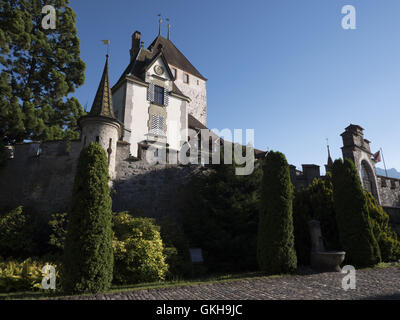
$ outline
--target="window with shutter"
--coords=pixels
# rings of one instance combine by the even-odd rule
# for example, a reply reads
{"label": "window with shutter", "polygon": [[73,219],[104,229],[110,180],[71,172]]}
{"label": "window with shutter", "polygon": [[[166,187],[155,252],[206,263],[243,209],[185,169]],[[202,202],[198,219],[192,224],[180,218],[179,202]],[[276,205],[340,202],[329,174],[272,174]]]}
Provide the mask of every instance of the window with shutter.
{"label": "window with shutter", "polygon": [[152,115],[152,120],[151,133],[155,135],[164,135],[164,119],[162,116],[158,115]]}
{"label": "window with shutter", "polygon": [[147,100],[151,102],[154,102],[154,93],[155,87],[154,89],[154,84],[150,83],[148,88],[147,95]]}
{"label": "window with shutter", "polygon": [[166,106],[168,106],[169,102],[169,94],[168,89],[164,89],[164,103],[162,103]]}

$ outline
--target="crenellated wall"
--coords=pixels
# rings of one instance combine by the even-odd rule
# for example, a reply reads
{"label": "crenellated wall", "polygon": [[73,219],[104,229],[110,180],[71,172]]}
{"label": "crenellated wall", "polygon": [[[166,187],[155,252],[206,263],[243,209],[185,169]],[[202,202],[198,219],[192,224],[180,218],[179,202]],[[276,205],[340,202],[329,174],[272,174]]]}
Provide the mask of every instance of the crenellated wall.
{"label": "crenellated wall", "polygon": [[400,181],[399,179],[391,178],[386,177],[377,175],[377,180],[380,197],[381,203],[382,206],[395,207],[400,207]]}

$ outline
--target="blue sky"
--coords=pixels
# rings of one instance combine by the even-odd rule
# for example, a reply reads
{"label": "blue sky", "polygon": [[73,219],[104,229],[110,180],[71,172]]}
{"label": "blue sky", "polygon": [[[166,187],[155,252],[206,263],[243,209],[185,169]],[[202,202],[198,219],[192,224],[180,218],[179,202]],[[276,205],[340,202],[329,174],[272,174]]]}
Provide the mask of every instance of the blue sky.
{"label": "blue sky", "polygon": [[[103,70],[106,49],[100,40],[111,39],[110,79],[114,84],[128,64],[131,34],[136,30],[140,30],[146,47],[158,34],[158,12],[171,19],[172,27],[171,39],[201,73],[208,79],[208,124],[210,128],[255,129],[255,143],[257,148],[279,150],[285,154],[289,162],[299,167],[302,163],[324,165],[327,159],[326,138],[329,138],[333,158],[341,157],[341,134],[349,123],[358,124],[365,128],[365,137],[372,141],[372,152],[383,148],[387,167],[400,169],[400,133],[398,129],[400,117],[400,18],[400,0],[284,0],[234,1],[148,0],[144,1],[128,0],[70,0],[70,4],[77,14],[77,25],[83,59],[87,65],[85,84],[76,91],[75,96],[85,105],[91,106]],[[357,13],[357,30],[343,30],[341,8],[346,4],[354,5]],[[164,23],[163,36],[168,31]]]}

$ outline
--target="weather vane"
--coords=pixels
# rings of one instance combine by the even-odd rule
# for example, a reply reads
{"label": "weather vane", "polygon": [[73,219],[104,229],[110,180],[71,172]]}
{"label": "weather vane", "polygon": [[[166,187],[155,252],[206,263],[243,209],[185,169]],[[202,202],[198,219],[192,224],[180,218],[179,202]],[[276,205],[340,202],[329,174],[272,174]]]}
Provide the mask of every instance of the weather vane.
{"label": "weather vane", "polygon": [[161,25],[163,21],[162,19],[162,15],[160,14],[158,14],[159,20],[159,36],[161,33]]}
{"label": "weather vane", "polygon": [[169,41],[170,39],[170,32],[171,26],[169,22],[170,22],[170,19],[168,18],[166,18],[166,20],[168,23],[168,36],[167,37]]}
{"label": "weather vane", "polygon": [[103,44],[107,46],[107,58],[109,55],[109,50],[110,44],[110,40],[100,40],[104,43]]}

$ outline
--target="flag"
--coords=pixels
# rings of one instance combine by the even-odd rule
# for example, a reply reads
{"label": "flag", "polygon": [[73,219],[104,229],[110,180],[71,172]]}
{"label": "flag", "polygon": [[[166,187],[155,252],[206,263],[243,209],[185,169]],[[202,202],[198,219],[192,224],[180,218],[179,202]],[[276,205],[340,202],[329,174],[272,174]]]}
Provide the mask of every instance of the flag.
{"label": "flag", "polygon": [[106,45],[110,45],[110,40],[101,40],[103,43],[104,44]]}
{"label": "flag", "polygon": [[373,161],[377,163],[381,162],[382,160],[381,151],[379,151],[375,153],[372,157]]}

